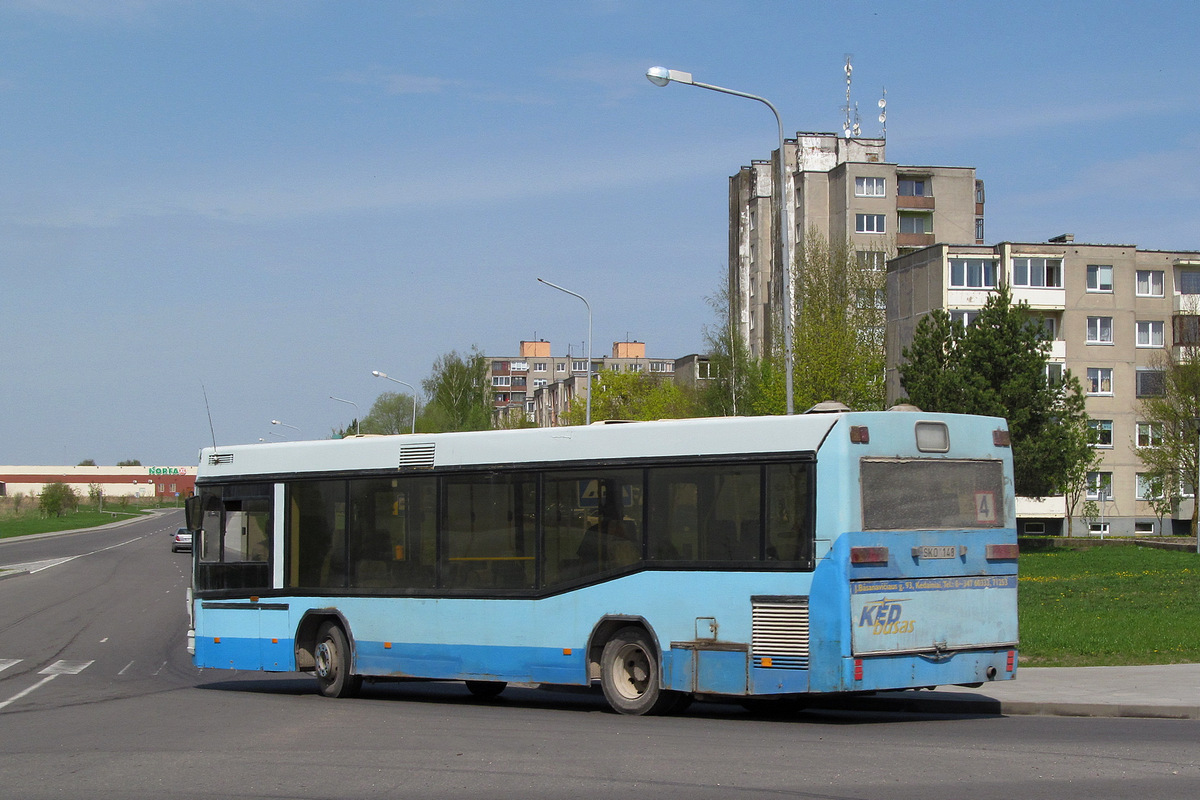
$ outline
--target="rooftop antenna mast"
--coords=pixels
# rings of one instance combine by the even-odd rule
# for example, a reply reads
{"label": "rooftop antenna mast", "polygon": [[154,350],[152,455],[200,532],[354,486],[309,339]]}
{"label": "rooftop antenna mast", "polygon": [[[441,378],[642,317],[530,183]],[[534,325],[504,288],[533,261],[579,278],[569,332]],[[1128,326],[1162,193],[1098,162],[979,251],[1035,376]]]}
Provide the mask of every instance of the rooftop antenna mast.
{"label": "rooftop antenna mast", "polygon": [[882,131],[881,138],[886,139],[886,89],[884,86],[881,98],[878,102],[878,106],[880,110],[878,120],[882,126]]}
{"label": "rooftop antenna mast", "polygon": [[861,127],[857,104],[851,102],[852,64],[852,54],[846,54],[844,70],[846,77],[846,103],[843,109],[845,113],[845,119],[843,127],[845,138],[858,138],[861,134]]}

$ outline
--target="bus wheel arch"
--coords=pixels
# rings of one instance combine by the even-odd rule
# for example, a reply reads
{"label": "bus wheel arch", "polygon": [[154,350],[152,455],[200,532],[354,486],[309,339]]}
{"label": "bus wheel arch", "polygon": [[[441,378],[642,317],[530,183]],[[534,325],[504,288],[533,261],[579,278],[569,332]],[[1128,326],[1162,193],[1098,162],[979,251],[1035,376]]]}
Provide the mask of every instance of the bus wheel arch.
{"label": "bus wheel arch", "polygon": [[343,617],[334,610],[318,610],[305,615],[297,629],[296,640],[296,659],[298,668],[313,672],[317,678],[319,691],[323,696],[340,698],[354,696],[362,686],[362,676],[354,673],[355,655],[350,628]]}
{"label": "bus wheel arch", "polygon": [[593,633],[588,650],[589,674],[597,673],[607,702],[618,713],[630,715],[663,714],[681,706],[679,693],[663,688],[662,671],[662,653],[656,637],[643,619],[613,619],[604,620]]}

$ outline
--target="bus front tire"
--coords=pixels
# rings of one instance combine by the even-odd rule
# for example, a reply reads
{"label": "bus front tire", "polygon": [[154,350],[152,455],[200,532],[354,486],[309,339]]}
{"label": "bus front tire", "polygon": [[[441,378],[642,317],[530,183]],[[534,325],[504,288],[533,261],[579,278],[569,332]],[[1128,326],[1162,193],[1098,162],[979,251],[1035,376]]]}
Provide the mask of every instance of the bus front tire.
{"label": "bus front tire", "polygon": [[355,696],[362,685],[362,677],[350,673],[350,650],[346,634],[338,624],[327,622],[320,627],[314,652],[315,669],[320,695],[333,698],[343,698]]}
{"label": "bus front tire", "polygon": [[605,645],[601,657],[601,684],[607,702],[618,713],[632,715],[663,714],[675,707],[679,700],[678,693],[661,689],[659,679],[659,660],[656,649],[642,630],[634,627],[620,629]]}

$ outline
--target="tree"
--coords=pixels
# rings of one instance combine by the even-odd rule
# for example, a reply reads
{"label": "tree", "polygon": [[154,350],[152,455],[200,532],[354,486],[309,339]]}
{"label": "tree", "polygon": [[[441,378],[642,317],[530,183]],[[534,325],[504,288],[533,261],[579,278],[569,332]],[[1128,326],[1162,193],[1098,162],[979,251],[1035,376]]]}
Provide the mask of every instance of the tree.
{"label": "tree", "polygon": [[873,264],[860,260],[850,242],[831,243],[815,228],[811,228],[796,254],[798,310],[793,334],[794,406],[800,411],[825,400],[837,400],[856,410],[882,410],[885,404],[885,379],[886,273]]}
{"label": "tree", "polygon": [[341,429],[335,429],[331,432],[335,438],[341,438],[359,433],[385,435],[411,432],[413,428],[414,399],[412,395],[398,392],[384,392],[377,397],[368,413],[360,420],[352,419],[346,427]]}
{"label": "tree", "polygon": [[1082,386],[1068,371],[1057,384],[1047,380],[1046,367],[1050,346],[1045,330],[1030,317],[1027,303],[1012,304],[1009,288],[1004,285],[991,294],[975,321],[965,326],[954,324],[945,311],[938,309],[920,319],[911,345],[903,350],[899,376],[910,402],[927,411],[955,412],[1006,417],[1012,442],[1016,494],[1037,498],[1064,493],[1072,470],[1078,471],[1078,462],[1091,454],[1090,448],[1081,448],[1078,432],[1087,425]]}
{"label": "tree", "polygon": [[492,392],[487,380],[488,364],[484,355],[477,348],[473,347],[465,356],[453,351],[438,357],[434,363],[431,376],[421,383],[426,395],[430,398],[418,423],[421,429],[429,432],[479,430],[489,429],[492,425]]}
{"label": "tree", "polygon": [[39,509],[48,516],[62,516],[69,511],[75,510],[79,502],[79,496],[74,488],[62,482],[54,482],[45,485],[39,495]]}
{"label": "tree", "polygon": [[142,466],[140,460],[135,459],[126,460],[117,462],[116,466],[121,467]]}
{"label": "tree", "polygon": [[[850,242],[830,243],[815,227],[809,231],[797,252],[796,317],[793,323],[793,404],[799,411],[825,400],[837,400],[854,409],[883,409],[885,400],[885,357],[886,273],[871,262],[860,261]],[[711,362],[719,375],[702,396],[703,407],[711,414],[783,414],[787,406],[785,356],[778,335],[776,349],[758,359],[750,357],[730,313],[733,288],[726,286],[708,302],[718,311],[718,323],[706,330]]]}
{"label": "tree", "polygon": [[[649,420],[692,417],[696,415],[696,402],[686,391],[668,378],[656,378],[642,372],[619,372],[605,369],[594,378],[592,386],[592,420]],[[564,417],[565,425],[583,425],[586,417],[586,397],[577,394]]]}
{"label": "tree", "polygon": [[1087,500],[1088,480],[1089,474],[1097,469],[1102,459],[1101,452],[1095,449],[1095,431],[1089,426],[1086,415],[1076,415],[1063,422],[1063,446],[1067,468],[1062,480],[1062,489],[1064,496],[1068,539],[1073,535],[1073,522],[1076,516],[1087,518],[1095,516],[1094,503]]}
{"label": "tree", "polygon": [[88,458],[90,459],[85,459],[79,462],[78,466],[92,466],[92,467],[96,466],[96,462],[92,459]]}
{"label": "tree", "polygon": [[[1162,382],[1160,395],[1144,398],[1140,404],[1141,424],[1147,426],[1139,436],[1138,456],[1147,469],[1143,479],[1160,484],[1163,495],[1177,502],[1183,486],[1194,487],[1200,484],[1200,435],[1196,429],[1200,416],[1200,347],[1181,347],[1178,353],[1168,350],[1159,359]],[[1197,503],[1193,503],[1190,525],[1191,535],[1197,535]]]}
{"label": "tree", "polygon": [[98,509],[102,509],[103,499],[103,490],[99,483],[89,483],[88,494],[90,503]]}

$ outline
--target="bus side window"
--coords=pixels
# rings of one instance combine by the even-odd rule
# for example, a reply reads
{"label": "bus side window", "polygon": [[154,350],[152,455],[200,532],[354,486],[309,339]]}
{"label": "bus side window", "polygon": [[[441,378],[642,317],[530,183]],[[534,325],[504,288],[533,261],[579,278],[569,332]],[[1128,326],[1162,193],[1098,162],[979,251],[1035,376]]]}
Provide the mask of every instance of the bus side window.
{"label": "bus side window", "polygon": [[768,512],[765,553],[767,560],[792,562],[811,563],[813,549],[813,523],[810,505],[810,478],[812,467],[809,463],[788,463],[767,465],[767,502]]}

